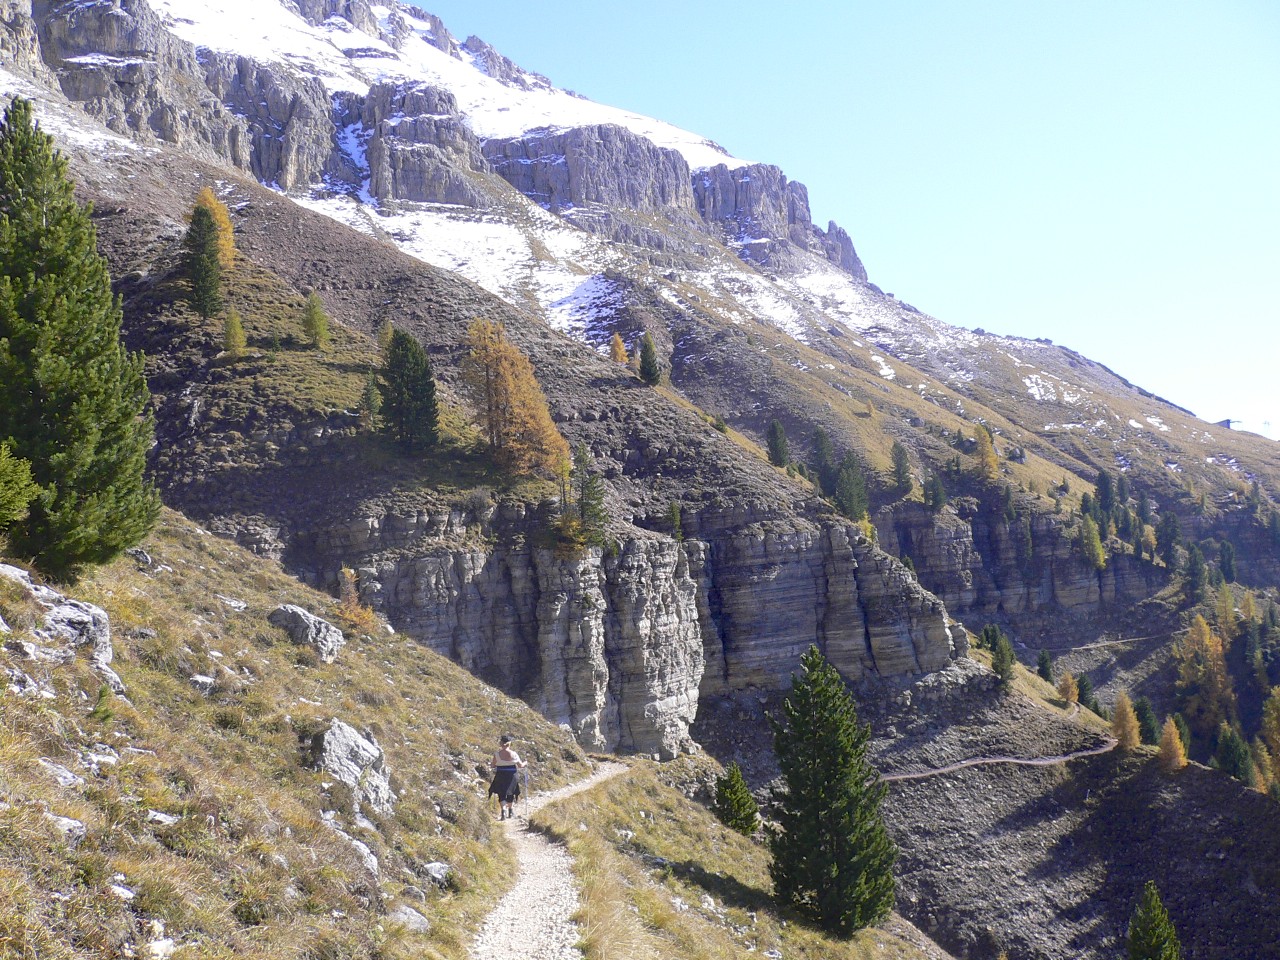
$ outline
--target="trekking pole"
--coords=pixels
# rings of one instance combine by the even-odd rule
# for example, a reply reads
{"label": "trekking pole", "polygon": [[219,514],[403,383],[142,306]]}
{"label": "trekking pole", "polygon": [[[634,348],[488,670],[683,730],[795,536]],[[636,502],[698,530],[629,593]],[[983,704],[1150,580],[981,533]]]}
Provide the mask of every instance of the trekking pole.
{"label": "trekking pole", "polygon": [[526,823],[528,821],[529,813],[528,807],[529,805],[529,776],[527,766],[523,769],[524,779],[524,794],[525,816]]}

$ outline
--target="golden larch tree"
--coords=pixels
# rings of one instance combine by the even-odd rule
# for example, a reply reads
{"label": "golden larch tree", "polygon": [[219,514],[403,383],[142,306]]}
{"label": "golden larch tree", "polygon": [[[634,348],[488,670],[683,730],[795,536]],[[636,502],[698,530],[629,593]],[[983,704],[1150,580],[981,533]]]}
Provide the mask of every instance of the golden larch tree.
{"label": "golden larch tree", "polygon": [[1177,726],[1173,718],[1169,716],[1164,723],[1159,749],[1159,762],[1163,770],[1168,773],[1176,772],[1187,765],[1186,751]]}
{"label": "golden larch tree", "polygon": [[1077,703],[1079,698],[1079,692],[1077,680],[1070,672],[1064,672],[1059,679],[1057,686],[1057,690],[1060,696],[1068,703]]}
{"label": "golden larch tree", "polygon": [[1235,698],[1226,666],[1222,639],[1211,631],[1203,617],[1196,615],[1186,637],[1173,648],[1178,672],[1176,688],[1183,702],[1183,713],[1192,729],[1207,738],[1212,736],[1221,723],[1234,719],[1235,709]]}
{"label": "golden larch tree", "polygon": [[629,361],[629,357],[623,341],[619,334],[615,332],[612,337],[610,343],[610,355],[613,362],[626,365]]}
{"label": "golden larch tree", "polygon": [[552,421],[546,401],[527,356],[508,340],[501,324],[478,318],[468,329],[468,353],[463,365],[463,382],[477,410],[490,448],[499,463],[518,474],[558,475],[569,458],[569,448]]}
{"label": "golden larch tree", "polygon": [[984,479],[992,481],[999,477],[999,462],[991,436],[985,428],[979,425],[976,435],[977,448],[976,453],[978,459],[979,473]]}
{"label": "golden larch tree", "polygon": [[1141,742],[1140,727],[1131,700],[1125,691],[1119,691],[1113,708],[1112,732],[1118,743],[1119,749],[1126,751],[1131,751],[1137,748]]}
{"label": "golden larch tree", "polygon": [[230,271],[234,266],[236,252],[233,227],[227,206],[217,198],[212,189],[207,186],[200,190],[194,205],[207,209],[211,215],[216,228],[218,260],[223,271]]}

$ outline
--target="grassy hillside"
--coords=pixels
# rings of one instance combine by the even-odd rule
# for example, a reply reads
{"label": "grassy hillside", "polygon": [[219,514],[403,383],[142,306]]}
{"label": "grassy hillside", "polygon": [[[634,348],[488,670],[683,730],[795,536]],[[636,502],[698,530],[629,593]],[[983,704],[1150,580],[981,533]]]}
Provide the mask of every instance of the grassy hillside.
{"label": "grassy hillside", "polygon": [[[333,599],[304,588],[271,565],[168,512],[145,546],[150,565],[127,558],[96,571],[73,594],[103,607],[111,616],[116,668],[127,688],[127,697],[100,696],[101,681],[82,657],[65,666],[40,666],[14,655],[14,645],[38,625],[41,611],[7,580],[0,592],[0,615],[14,629],[0,662],[47,682],[46,696],[0,695],[0,938],[11,957],[114,957],[153,940],[173,938],[179,958],[316,958],[463,957],[472,932],[508,883],[512,860],[484,805],[488,761],[501,731],[532,743],[536,786],[554,786],[587,773],[585,756],[566,734],[450,663],[374,623],[344,624],[348,643],[330,666],[265,621],[270,609],[292,602],[339,623]],[[387,816],[355,803],[350,789],[311,768],[306,743],[335,717],[373,735],[384,751],[398,801]],[[403,904],[428,917],[430,932],[414,934],[388,916]],[[50,815],[82,822],[85,836],[75,845],[62,837]],[[425,864],[448,863],[453,875],[443,888],[431,882]],[[362,841],[379,861],[375,877],[350,839]],[[78,778],[60,786],[49,764],[57,764]],[[192,676],[212,677],[211,692],[199,693]]]}

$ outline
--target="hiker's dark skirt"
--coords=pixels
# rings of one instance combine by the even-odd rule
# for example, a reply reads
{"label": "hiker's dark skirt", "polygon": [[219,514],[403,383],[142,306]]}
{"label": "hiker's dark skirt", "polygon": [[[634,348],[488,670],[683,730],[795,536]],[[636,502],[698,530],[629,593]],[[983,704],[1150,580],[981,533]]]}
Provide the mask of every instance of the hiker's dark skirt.
{"label": "hiker's dark skirt", "polygon": [[520,795],[519,772],[517,767],[503,767],[499,766],[489,789],[490,796],[496,794],[503,803],[513,803]]}

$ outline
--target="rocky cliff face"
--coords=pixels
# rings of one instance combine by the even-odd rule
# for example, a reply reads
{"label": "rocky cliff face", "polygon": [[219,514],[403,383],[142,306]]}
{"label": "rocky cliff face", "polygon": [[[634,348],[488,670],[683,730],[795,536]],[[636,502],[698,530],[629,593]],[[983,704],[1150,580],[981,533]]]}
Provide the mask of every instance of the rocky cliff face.
{"label": "rocky cliff face", "polygon": [[962,498],[936,515],[917,502],[905,501],[883,509],[874,518],[882,545],[899,557],[910,557],[921,583],[940,597],[953,615],[969,622],[998,621],[1012,624],[1027,637],[1052,633],[1061,639],[1080,629],[1082,638],[1111,612],[1134,603],[1158,590],[1166,579],[1163,568],[1137,562],[1128,554],[1111,554],[1105,569],[1097,572],[1084,561],[1061,521],[1048,514],[1037,514],[1007,522],[972,498]]}
{"label": "rocky cliff face", "polygon": [[902,566],[842,525],[799,521],[756,523],[704,539],[683,541],[638,532],[607,553],[595,548],[571,554],[535,545],[547,518],[510,504],[485,517],[456,511],[369,517],[295,538],[291,554],[321,583],[342,563],[358,567],[362,597],[404,631],[502,689],[523,697],[553,721],[570,726],[583,746],[599,750],[626,749],[670,757],[692,746],[688,731],[702,698],[741,690],[784,688],[801,652],[816,642],[848,677],[914,675],[938,669],[966,650],[953,644],[942,603],[921,589]]}
{"label": "rocky cliff face", "polygon": [[720,227],[731,241],[739,244],[743,258],[766,264],[785,263],[788,244],[820,254],[864,282],[867,276],[847,233],[832,222],[825,233],[812,223],[807,188],[801,183],[789,180],[777,166],[758,164],[732,169],[722,164],[696,172],[692,182],[697,209],[705,220]]}

